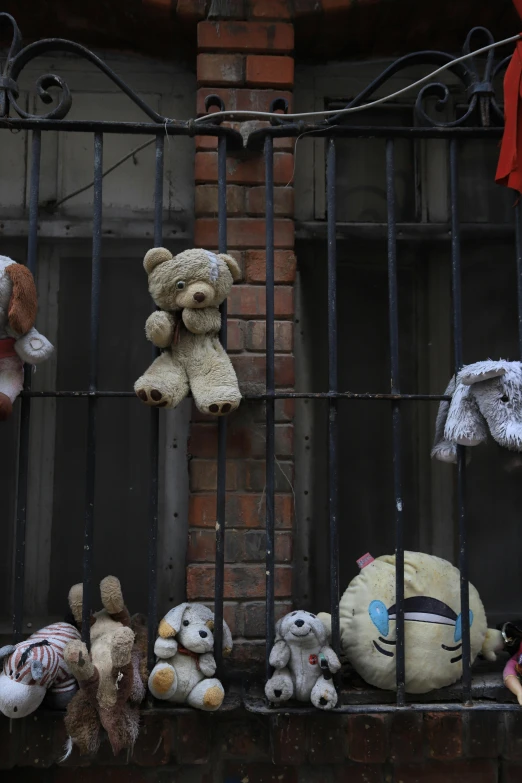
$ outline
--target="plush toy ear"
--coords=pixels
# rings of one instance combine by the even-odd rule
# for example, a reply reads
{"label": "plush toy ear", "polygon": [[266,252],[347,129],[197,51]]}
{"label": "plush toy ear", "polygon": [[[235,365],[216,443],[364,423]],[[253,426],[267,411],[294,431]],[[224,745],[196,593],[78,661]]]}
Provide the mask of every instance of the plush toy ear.
{"label": "plush toy ear", "polygon": [[10,328],[17,334],[21,335],[26,335],[35,324],[37,312],[37,293],[33,276],[27,267],[17,263],[13,263],[5,268],[5,272],[11,280],[13,288],[8,310],[8,320]]}
{"label": "plush toy ear", "polygon": [[143,263],[145,271],[149,274],[160,264],[172,259],[173,257],[172,253],[164,248],[160,247],[150,249],[145,255]]}
{"label": "plush toy ear", "polygon": [[241,277],[241,271],[239,266],[235,259],[231,256],[227,254],[218,254],[219,258],[226,263],[232,276],[234,282],[237,282]]}
{"label": "plush toy ear", "polygon": [[31,660],[31,672],[32,678],[36,681],[41,680],[43,676],[43,666],[41,661],[37,660]]}
{"label": "plush toy ear", "polygon": [[16,650],[16,646],[14,645],[7,645],[0,648],[0,661],[4,658],[9,656],[10,655]]}
{"label": "plush toy ear", "polygon": [[170,610],[160,623],[158,632],[160,637],[164,639],[174,637],[180,631],[183,615],[184,613],[189,606],[189,603],[185,602]]}
{"label": "plush toy ear", "polygon": [[319,643],[323,646],[325,645],[328,639],[328,634],[327,629],[325,625],[319,617],[311,618],[311,626],[314,632]]}
{"label": "plush toy ear", "polygon": [[457,378],[457,382],[469,386],[473,384],[501,376],[505,374],[508,370],[507,363],[501,360],[497,362],[489,360],[464,366],[458,374]]}
{"label": "plush toy ear", "polygon": [[[450,402],[446,400],[442,400],[439,406],[436,420],[434,441],[431,453],[431,457],[443,462],[450,463],[457,463],[457,451],[456,444],[451,442],[444,437],[444,432],[450,406]],[[445,396],[452,396],[455,391],[455,378],[454,375],[444,393]]]}
{"label": "plush toy ear", "polygon": [[284,617],[283,617],[276,622],[275,629],[275,633],[274,644],[277,642],[282,640],[281,630]]}
{"label": "plush toy ear", "polygon": [[223,620],[223,655],[227,656],[231,653],[233,646],[232,634],[226,622]]}
{"label": "plush toy ear", "polygon": [[485,420],[480,412],[470,386],[457,383],[449,409],[444,432],[445,440],[464,446],[476,446],[487,440],[487,426]]}

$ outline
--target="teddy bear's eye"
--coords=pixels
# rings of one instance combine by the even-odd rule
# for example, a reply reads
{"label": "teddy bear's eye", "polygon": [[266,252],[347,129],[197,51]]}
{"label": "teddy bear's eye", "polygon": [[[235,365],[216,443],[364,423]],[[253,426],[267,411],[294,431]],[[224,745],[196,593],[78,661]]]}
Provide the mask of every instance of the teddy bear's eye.
{"label": "teddy bear's eye", "polygon": [[501,398],[501,401],[504,402],[504,403],[509,401],[509,396],[507,394],[503,394]]}
{"label": "teddy bear's eye", "polygon": [[179,290],[183,290],[185,287],[185,282],[183,281],[178,281],[176,284],[176,289]]}
{"label": "teddy bear's eye", "polygon": [[184,620],[183,623],[184,626],[188,626],[189,625],[189,621],[188,620]]}

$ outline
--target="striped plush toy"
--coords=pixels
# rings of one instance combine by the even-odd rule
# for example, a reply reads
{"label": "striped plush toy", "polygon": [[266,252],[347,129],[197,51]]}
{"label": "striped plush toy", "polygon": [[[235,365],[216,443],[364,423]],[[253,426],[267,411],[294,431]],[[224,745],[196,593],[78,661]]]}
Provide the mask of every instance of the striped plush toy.
{"label": "striped plush toy", "polygon": [[10,718],[22,718],[33,712],[42,702],[48,691],[52,707],[64,709],[78,688],[76,681],[70,672],[63,656],[64,647],[71,641],[81,640],[80,634],[74,626],[64,622],[60,622],[45,627],[17,645],[10,645],[0,648],[0,662],[3,658],[3,669],[0,675],[0,712]]}

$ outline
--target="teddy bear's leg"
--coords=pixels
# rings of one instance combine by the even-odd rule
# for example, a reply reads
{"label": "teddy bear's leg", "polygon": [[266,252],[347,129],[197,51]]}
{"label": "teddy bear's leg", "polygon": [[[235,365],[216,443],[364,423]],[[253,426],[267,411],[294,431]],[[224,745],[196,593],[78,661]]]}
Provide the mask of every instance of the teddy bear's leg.
{"label": "teddy bear's leg", "polygon": [[81,755],[94,754],[98,751],[100,744],[100,740],[101,726],[96,706],[92,702],[88,694],[83,690],[79,690],[69,704],[64,721],[67,734],[77,746]]}
{"label": "teddy bear's leg", "polygon": [[97,706],[97,695],[99,683],[99,673],[97,667],[93,664],[85,644],[79,640],[75,640],[68,643],[64,649],[64,659],[68,666],[70,671],[79,683],[81,689],[95,706]]}
{"label": "teddy bear's leg", "polygon": [[207,711],[213,711],[219,709],[223,701],[225,694],[222,684],[217,678],[209,678],[198,682],[187,697],[187,702],[190,706]]}
{"label": "teddy bear's leg", "polygon": [[265,686],[265,694],[269,702],[276,704],[287,701],[293,697],[294,693],[294,684],[290,672],[286,667],[276,671],[272,677],[267,682]]}
{"label": "teddy bear's leg", "polygon": [[139,713],[138,709],[127,704],[122,704],[114,708],[106,710],[101,713],[101,718],[102,724],[107,733],[110,744],[114,755],[117,756],[123,748],[132,748],[138,736],[139,730]]}
{"label": "teddy bear's leg", "polygon": [[159,407],[175,408],[187,395],[189,390],[187,375],[181,364],[169,351],[165,351],[156,359],[144,374],[135,382],[134,390],[141,401],[150,406]]}
{"label": "teddy bear's leg", "polygon": [[113,576],[107,576],[100,582],[100,590],[102,603],[105,609],[114,621],[123,623],[122,625],[130,627],[131,623],[130,615],[125,605],[119,580]]}
{"label": "teddy bear's leg", "polygon": [[332,680],[325,680],[322,674],[318,679],[311,692],[310,698],[314,706],[321,709],[326,710],[332,709],[336,706],[338,698],[337,693],[333,684]]}
{"label": "teddy bear's leg", "polygon": [[175,695],[178,684],[176,673],[173,667],[169,664],[165,662],[159,662],[153,669],[150,675],[148,683],[149,690],[155,698],[163,700],[170,700]]}
{"label": "teddy bear's leg", "polygon": [[24,376],[23,369],[23,365],[20,359],[16,357],[9,357],[0,360],[0,421],[6,420],[11,416],[12,410],[12,405],[23,388],[23,380]]}
{"label": "teddy bear's leg", "polygon": [[115,631],[111,640],[111,646],[112,674],[118,685],[118,693],[117,700],[118,704],[124,704],[130,696],[133,684],[133,675],[132,652],[134,644],[134,633],[130,627],[119,628]]}
{"label": "teddy bear's leg", "polygon": [[229,357],[223,348],[217,337],[206,338],[205,350],[198,350],[188,357],[186,366],[191,389],[197,408],[203,413],[219,416],[228,414],[237,409],[241,400],[241,396],[235,371]]}

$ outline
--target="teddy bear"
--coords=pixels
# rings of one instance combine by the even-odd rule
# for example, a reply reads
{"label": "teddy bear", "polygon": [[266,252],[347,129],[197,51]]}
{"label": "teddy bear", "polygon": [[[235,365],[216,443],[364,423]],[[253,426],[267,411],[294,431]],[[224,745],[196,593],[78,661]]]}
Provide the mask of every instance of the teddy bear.
{"label": "teddy bear", "polygon": [[341,664],[333,649],[328,644],[328,633],[326,627],[316,615],[299,609],[288,614],[278,621],[275,628],[275,642],[270,653],[269,663],[276,670],[265,686],[265,695],[271,704],[280,704],[294,698],[302,702],[311,701],[315,707],[325,710],[333,709],[337,705],[338,696],[332,681],[332,675],[339,671]]}
{"label": "teddy bear", "polygon": [[221,327],[221,315],[218,308],[228,295],[234,282],[240,278],[240,270],[235,260],[227,254],[217,254],[201,249],[186,250],[174,257],[166,248],[153,248],[146,253],[143,264],[148,277],[149,292],[159,309],[147,319],[145,328],[146,338],[163,351],[135,384],[134,388],[138,398],[148,405],[163,408],[175,408],[191,391],[197,408],[203,413],[219,416],[228,414],[238,408],[241,398],[237,378],[231,362],[217,337]]}
{"label": "teddy bear", "polygon": [[[90,629],[91,653],[80,639],[69,642],[64,651],[64,658],[70,670],[78,681],[80,688],[68,706],[65,721],[68,738],[65,759],[72,751],[73,745],[77,746],[81,754],[93,754],[98,750],[101,740],[101,729],[105,729],[114,754],[118,754],[123,748],[132,748],[137,738],[139,730],[139,706],[145,695],[148,672],[146,667],[147,647],[147,633],[145,619],[138,614],[131,619],[124,602],[119,580],[113,576],[108,576],[99,583],[103,609],[92,616]],[[83,590],[82,583],[71,587],[69,595],[69,604],[76,623],[81,626]]]}
{"label": "teddy bear", "polygon": [[64,647],[70,642],[80,640],[80,635],[76,627],[68,623],[58,622],[45,627],[16,645],[8,645],[0,648],[0,661],[3,660],[3,668],[0,674],[0,712],[10,718],[23,718],[35,711],[44,699],[49,706],[56,709],[64,709],[77,690],[77,683],[64,658]]}
{"label": "teddy bear", "polygon": [[501,446],[511,451],[522,451],[522,363],[518,361],[497,361],[487,360],[464,366],[457,375],[452,378],[445,392],[445,396],[451,396],[451,401],[443,400],[440,404],[436,422],[435,438],[431,456],[440,461],[451,463],[457,463],[457,445],[468,446],[477,446],[487,440],[488,429],[495,441]]}
{"label": "teddy bear", "polygon": [[24,363],[36,365],[46,360],[54,350],[52,344],[34,328],[37,311],[37,294],[33,276],[27,267],[14,261],[9,257],[0,255],[0,422],[11,417],[13,403],[22,390],[24,381]]}
{"label": "teddy bear", "polygon": [[[149,677],[149,690],[155,698],[176,703],[187,703],[191,706],[206,711],[215,711],[221,706],[225,693],[221,682],[215,677],[216,663],[212,653],[214,644],[213,630],[214,626],[214,613],[204,605],[196,603],[182,603],[168,612],[160,623],[154,650],[158,660]],[[223,621],[223,654],[228,655],[232,649],[232,637],[227,624]]]}

